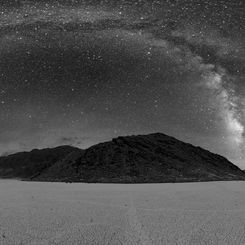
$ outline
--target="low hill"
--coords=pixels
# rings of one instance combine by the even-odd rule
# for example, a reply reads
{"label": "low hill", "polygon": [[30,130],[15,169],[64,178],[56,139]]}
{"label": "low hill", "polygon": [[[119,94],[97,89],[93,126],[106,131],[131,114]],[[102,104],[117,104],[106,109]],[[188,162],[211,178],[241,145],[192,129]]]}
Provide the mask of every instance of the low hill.
{"label": "low hill", "polygon": [[37,174],[31,179],[38,181],[65,181],[115,183],[147,183],[205,181],[230,180],[245,180],[245,173],[225,158],[198,147],[180,141],[172,137],[159,133],[154,134],[134,136],[119,137],[107,142],[93,146],[83,151],[77,151],[68,155]]}
{"label": "low hill", "polygon": [[12,154],[8,156],[0,157],[0,177],[5,178],[14,178],[29,179],[40,174],[44,169],[48,169],[50,167],[59,160],[63,159],[72,152],[80,151],[82,150],[69,146],[58,146],[60,147],[43,149],[41,150],[35,149],[29,152],[23,152]]}

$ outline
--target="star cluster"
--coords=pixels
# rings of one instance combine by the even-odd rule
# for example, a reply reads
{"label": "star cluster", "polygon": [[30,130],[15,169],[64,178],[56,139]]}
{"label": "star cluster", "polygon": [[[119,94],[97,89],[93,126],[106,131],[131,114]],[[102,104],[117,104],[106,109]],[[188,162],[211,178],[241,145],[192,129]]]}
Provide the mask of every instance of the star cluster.
{"label": "star cluster", "polygon": [[152,0],[114,0],[94,1],[85,0],[63,1],[39,1],[10,1],[1,5],[0,13],[0,150],[2,154],[35,148],[50,147],[62,144],[70,144],[83,148],[119,135],[141,134],[160,131],[226,156],[241,166],[245,156],[244,151],[245,61],[245,7],[243,1],[217,0],[196,1],[188,0],[168,0],[164,1]]}

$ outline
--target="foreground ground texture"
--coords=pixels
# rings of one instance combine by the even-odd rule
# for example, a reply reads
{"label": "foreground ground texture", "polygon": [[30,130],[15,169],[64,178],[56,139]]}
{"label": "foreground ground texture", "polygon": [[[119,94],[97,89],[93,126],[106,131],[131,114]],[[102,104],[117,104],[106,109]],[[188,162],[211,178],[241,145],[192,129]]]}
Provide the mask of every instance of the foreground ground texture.
{"label": "foreground ground texture", "polygon": [[10,180],[0,180],[0,245],[33,245],[42,244],[77,245],[81,244],[92,245],[115,245],[125,244],[130,245],[175,244],[220,244],[224,245],[245,244],[245,182],[218,182],[200,183],[123,185],[109,184],[79,184],[25,182]]}

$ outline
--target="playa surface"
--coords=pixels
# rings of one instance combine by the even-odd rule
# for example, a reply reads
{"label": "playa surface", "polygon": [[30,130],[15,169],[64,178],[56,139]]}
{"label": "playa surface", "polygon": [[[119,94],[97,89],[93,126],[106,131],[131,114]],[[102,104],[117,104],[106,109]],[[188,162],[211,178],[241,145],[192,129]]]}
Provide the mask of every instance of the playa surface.
{"label": "playa surface", "polygon": [[205,244],[240,245],[245,243],[245,182],[222,182],[167,184],[139,184],[135,185],[127,184],[92,184],[76,183],[72,184],[58,183],[23,182],[15,180],[0,180],[0,245],[7,245],[42,245],[46,244],[73,245],[83,244],[90,245],[116,245],[124,244],[128,245],[175,244],[187,245]]}

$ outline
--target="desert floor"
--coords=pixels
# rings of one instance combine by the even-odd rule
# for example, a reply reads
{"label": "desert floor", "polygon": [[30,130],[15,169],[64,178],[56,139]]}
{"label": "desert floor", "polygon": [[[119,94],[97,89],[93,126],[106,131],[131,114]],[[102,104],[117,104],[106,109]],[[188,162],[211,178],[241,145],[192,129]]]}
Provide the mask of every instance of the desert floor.
{"label": "desert floor", "polygon": [[63,245],[96,244],[100,245],[135,244],[145,245],[158,244],[191,244],[195,245],[202,244],[218,244],[222,245],[245,244],[245,182],[219,182],[172,184],[144,184],[140,185],[104,184],[87,184],[79,183],[73,184],[55,183],[24,182],[12,180],[0,180],[0,245],[7,245],[56,244]]}

